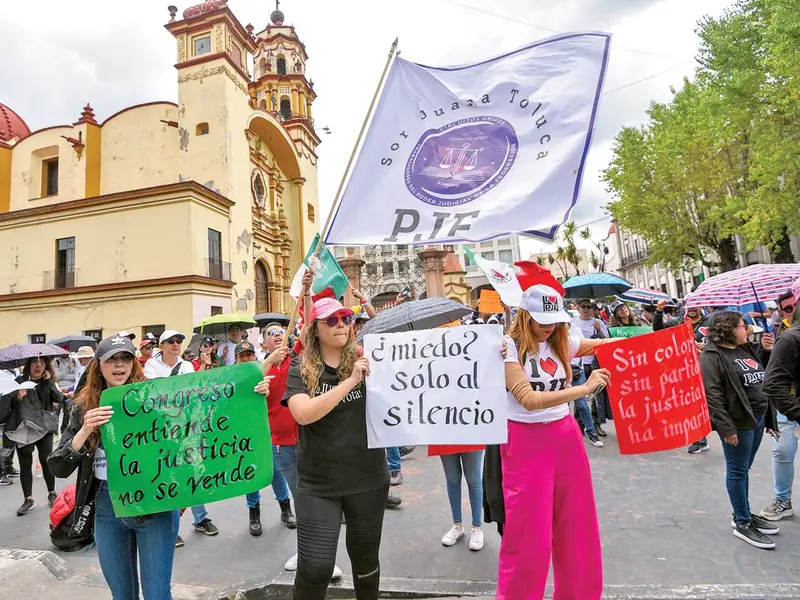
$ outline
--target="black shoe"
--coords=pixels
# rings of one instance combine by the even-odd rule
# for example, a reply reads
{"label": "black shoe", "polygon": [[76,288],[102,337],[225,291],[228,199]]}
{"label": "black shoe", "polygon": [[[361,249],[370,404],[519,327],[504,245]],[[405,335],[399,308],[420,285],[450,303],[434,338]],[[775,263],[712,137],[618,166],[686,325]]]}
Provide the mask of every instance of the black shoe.
{"label": "black shoe", "polygon": [[399,451],[401,458],[411,453],[415,450],[415,446],[400,446]]}
{"label": "black shoe", "polygon": [[175,545],[176,548],[183,547],[185,544],[183,538],[179,535],[178,534]]}
{"label": "black shoe", "polygon": [[608,433],[604,431],[600,425],[601,424],[595,424],[595,431],[598,436],[603,437],[607,437]]}
{"label": "black shoe", "polygon": [[285,525],[288,529],[294,529],[297,527],[297,523],[296,518],[292,511],[291,505],[291,501],[288,499],[283,501],[279,501],[279,504],[281,512],[281,520]]}
{"label": "black shoe", "polygon": [[694,443],[690,445],[688,449],[688,453],[693,454],[698,454],[704,451],[710,450],[707,441],[703,440],[704,441],[699,441]]}
{"label": "black shoe", "polygon": [[0,486],[7,486],[13,484],[13,480],[12,480],[4,474],[0,474]]}
{"label": "black shoe", "polygon": [[48,493],[48,506],[52,508],[57,498],[57,493],[54,491]]}
{"label": "black shoe", "polygon": [[262,526],[260,522],[260,504],[258,504],[253,507],[249,508],[249,531],[252,536],[258,536],[262,535]]}
{"label": "black shoe", "polygon": [[742,540],[755,547],[762,549],[775,549],[775,543],[757,529],[751,522],[747,524],[743,525],[736,524],[733,530],[734,536]]}
{"label": "black shoe", "polygon": [[209,536],[213,536],[218,534],[219,532],[218,528],[214,525],[210,519],[207,518],[202,521],[194,526],[195,531],[197,531]]}
{"label": "black shoe", "polygon": [[597,433],[588,433],[587,436],[589,441],[593,446],[598,447],[604,447],[604,443],[600,440],[596,434]]}
{"label": "black shoe", "polygon": [[34,500],[30,499],[25,499],[25,500],[21,507],[17,511],[17,516],[23,516],[27,514],[36,507]]}
{"label": "black shoe", "polygon": [[19,470],[18,470],[13,467],[8,467],[6,470],[6,475],[9,477],[19,477],[20,473]]}
{"label": "black shoe", "polygon": [[779,533],[779,529],[776,523],[770,521],[758,515],[751,515],[751,524],[763,534],[768,535],[775,535]]}
{"label": "black shoe", "polygon": [[390,493],[387,498],[386,504],[386,508],[395,508],[399,507],[402,503],[402,499]]}

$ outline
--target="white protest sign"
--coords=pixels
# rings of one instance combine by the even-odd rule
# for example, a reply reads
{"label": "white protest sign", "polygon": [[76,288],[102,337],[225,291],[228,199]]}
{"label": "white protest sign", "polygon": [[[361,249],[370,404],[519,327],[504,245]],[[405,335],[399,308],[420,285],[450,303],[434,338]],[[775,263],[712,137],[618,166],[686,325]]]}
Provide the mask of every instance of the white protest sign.
{"label": "white protest sign", "polygon": [[507,441],[507,406],[502,349],[502,330],[500,326],[480,325],[368,335],[364,339],[365,356],[369,358],[371,371],[367,381],[367,427],[369,448],[393,447],[405,445],[456,444],[499,444]]}

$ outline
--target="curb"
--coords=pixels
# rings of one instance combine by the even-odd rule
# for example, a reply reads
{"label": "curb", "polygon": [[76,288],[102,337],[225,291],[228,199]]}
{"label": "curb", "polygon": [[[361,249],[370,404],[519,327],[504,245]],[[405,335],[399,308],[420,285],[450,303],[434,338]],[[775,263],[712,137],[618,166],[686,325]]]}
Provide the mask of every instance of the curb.
{"label": "curb", "polygon": [[56,554],[50,551],[30,550],[0,548],[0,567],[6,564],[18,561],[33,560],[38,562],[57,579],[61,580],[70,578],[74,573],[67,563]]}

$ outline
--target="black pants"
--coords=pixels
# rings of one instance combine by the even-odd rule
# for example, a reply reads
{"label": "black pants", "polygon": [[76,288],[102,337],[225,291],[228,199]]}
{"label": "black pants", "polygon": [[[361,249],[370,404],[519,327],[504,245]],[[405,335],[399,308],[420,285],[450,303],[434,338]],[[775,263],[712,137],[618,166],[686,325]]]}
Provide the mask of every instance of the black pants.
{"label": "black pants", "polygon": [[383,520],[389,488],[388,484],[378,489],[348,496],[327,498],[310,496],[299,493],[295,499],[297,518],[298,567],[295,582],[293,599],[298,600],[324,600],[334,567],[343,512],[346,519],[346,545],[352,566],[356,600],[377,600],[379,596],[380,573],[379,564],[379,549],[381,540]]}
{"label": "black pants", "polygon": [[53,450],[53,434],[47,434],[40,440],[32,444],[17,447],[17,451],[20,464],[20,480],[25,498],[32,497],[33,471],[33,457],[34,447],[38,452],[39,461],[41,464],[42,474],[46,482],[48,491],[51,492],[55,490],[55,478],[47,464],[47,459]]}

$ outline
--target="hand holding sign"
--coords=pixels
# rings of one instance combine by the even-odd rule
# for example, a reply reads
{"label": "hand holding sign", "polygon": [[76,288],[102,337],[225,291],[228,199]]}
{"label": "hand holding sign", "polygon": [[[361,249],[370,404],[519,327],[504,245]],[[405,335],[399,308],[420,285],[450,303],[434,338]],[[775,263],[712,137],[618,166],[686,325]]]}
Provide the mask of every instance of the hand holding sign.
{"label": "hand holding sign", "polygon": [[602,368],[593,370],[584,385],[588,393],[592,393],[601,388],[608,386],[610,379],[610,373],[608,369]]}
{"label": "hand holding sign", "polygon": [[90,434],[97,428],[109,422],[113,416],[114,412],[111,406],[101,406],[87,411],[84,416],[82,428],[86,434]]}
{"label": "hand holding sign", "polygon": [[369,360],[365,357],[360,357],[355,363],[350,378],[353,383],[353,387],[355,387],[362,383],[369,374],[370,368]]}

